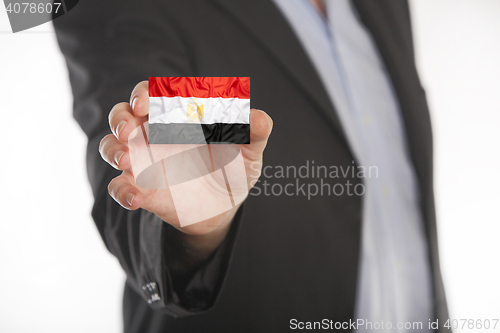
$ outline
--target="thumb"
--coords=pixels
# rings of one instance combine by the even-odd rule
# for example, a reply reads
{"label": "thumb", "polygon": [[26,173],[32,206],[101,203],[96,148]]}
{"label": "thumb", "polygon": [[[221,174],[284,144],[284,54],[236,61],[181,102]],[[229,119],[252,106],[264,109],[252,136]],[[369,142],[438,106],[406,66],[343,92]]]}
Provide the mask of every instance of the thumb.
{"label": "thumb", "polygon": [[255,109],[251,109],[250,114],[250,144],[244,145],[240,145],[241,150],[244,157],[253,161],[257,161],[261,159],[262,154],[267,144],[267,142],[273,127],[273,122],[270,116],[264,111]]}

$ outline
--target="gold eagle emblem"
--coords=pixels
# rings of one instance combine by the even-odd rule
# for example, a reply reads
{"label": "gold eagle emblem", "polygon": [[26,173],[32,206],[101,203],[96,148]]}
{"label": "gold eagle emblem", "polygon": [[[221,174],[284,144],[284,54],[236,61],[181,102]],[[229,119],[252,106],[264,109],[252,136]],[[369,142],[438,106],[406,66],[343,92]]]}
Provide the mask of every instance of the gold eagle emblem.
{"label": "gold eagle emblem", "polygon": [[191,122],[202,122],[204,118],[204,111],[203,104],[198,103],[198,102],[195,97],[193,104],[189,103],[187,105],[187,120]]}

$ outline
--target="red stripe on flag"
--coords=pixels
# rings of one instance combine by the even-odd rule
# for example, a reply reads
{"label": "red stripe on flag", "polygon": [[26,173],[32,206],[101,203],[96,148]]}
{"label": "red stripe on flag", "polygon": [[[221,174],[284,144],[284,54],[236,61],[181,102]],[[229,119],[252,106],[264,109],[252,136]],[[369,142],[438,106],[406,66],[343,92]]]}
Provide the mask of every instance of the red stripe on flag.
{"label": "red stripe on flag", "polygon": [[212,97],[233,98],[250,99],[250,77],[149,77],[149,97],[187,97],[208,98]]}

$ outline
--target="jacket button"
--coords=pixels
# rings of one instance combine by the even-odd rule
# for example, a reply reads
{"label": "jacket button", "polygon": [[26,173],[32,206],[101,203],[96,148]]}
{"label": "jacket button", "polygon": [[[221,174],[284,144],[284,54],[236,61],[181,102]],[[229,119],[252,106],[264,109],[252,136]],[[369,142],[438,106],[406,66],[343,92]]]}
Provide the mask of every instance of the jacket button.
{"label": "jacket button", "polygon": [[150,282],[145,285],[142,286],[142,290],[146,292],[146,296],[149,298],[147,302],[149,303],[147,304],[151,304],[160,300],[161,300],[156,282]]}

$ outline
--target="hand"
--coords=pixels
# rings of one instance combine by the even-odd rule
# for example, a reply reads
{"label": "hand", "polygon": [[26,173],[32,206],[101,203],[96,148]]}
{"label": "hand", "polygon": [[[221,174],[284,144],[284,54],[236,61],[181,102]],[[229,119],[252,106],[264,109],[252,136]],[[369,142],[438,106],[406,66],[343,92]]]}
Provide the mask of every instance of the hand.
{"label": "hand", "polygon": [[[109,115],[109,124],[113,133],[106,136],[102,139],[99,149],[104,160],[114,167],[123,171],[121,175],[112,180],[108,187],[109,194],[122,206],[127,209],[134,210],[142,208],[154,213],[164,221],[186,234],[195,236],[212,234],[216,231],[225,234],[235,214],[241,203],[237,205],[232,209],[204,221],[183,227],[180,226],[172,197],[169,188],[161,190],[141,188],[137,186],[132,170],[129,142],[129,138],[135,129],[141,130],[141,124],[147,125],[149,105],[148,82],[144,81],[136,86],[131,95],[131,103],[120,103],[114,106]],[[250,135],[251,143],[247,145],[239,145],[244,162],[247,178],[248,190],[254,185],[260,175],[262,164],[262,156],[273,125],[271,118],[263,111],[252,109],[250,113]],[[174,145],[166,145],[164,149],[175,149]],[[136,131],[132,135],[143,135]]]}

